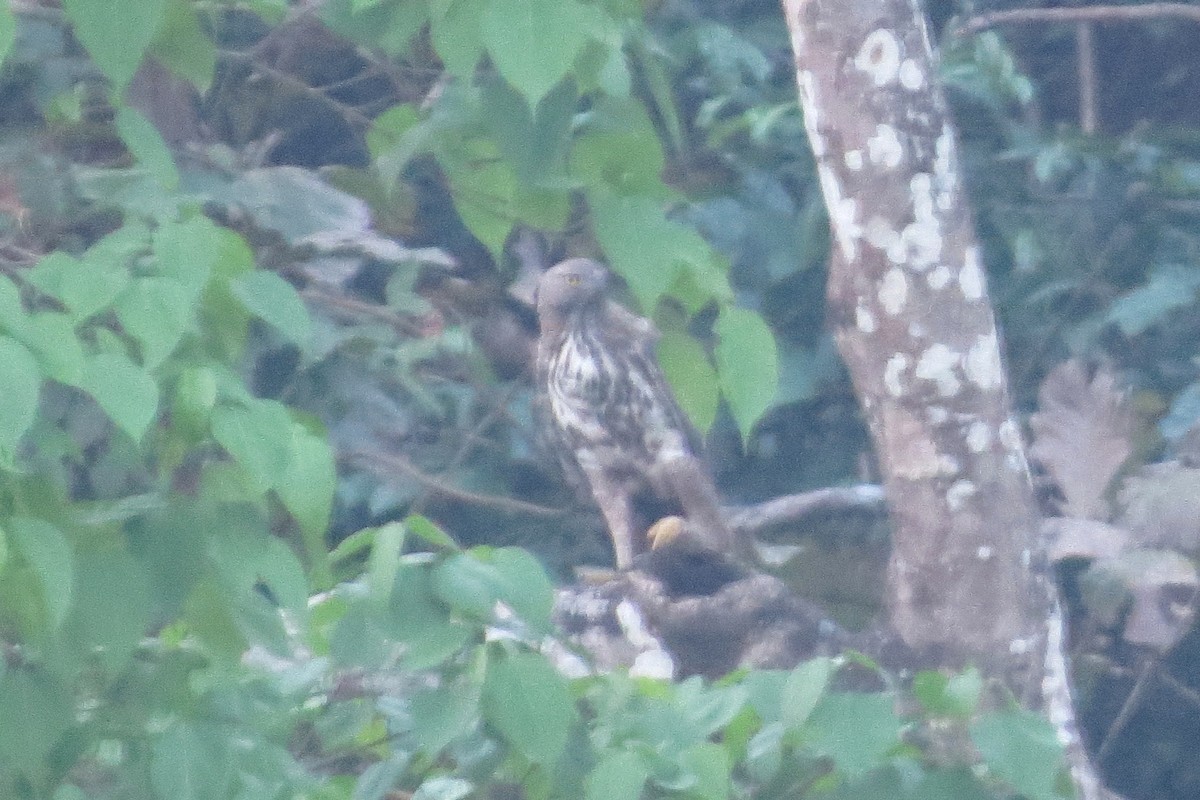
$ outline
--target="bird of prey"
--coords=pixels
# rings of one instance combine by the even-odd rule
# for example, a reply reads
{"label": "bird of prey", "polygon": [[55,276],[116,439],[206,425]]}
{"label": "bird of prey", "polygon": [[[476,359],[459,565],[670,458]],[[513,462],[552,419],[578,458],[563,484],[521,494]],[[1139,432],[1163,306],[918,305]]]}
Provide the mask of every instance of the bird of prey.
{"label": "bird of prey", "polygon": [[545,429],[540,432],[557,456],[567,478],[581,495],[590,495],[602,513],[612,539],[618,569],[630,568],[636,555],[647,549],[647,534],[661,519],[674,520],[673,531],[685,531],[691,543],[722,554],[731,551],[731,536],[721,513],[714,485],[699,456],[696,434],[675,400],[656,359],[657,330],[649,320],[639,317],[606,296],[610,273],[602,264],[589,259],[571,258],[547,270],[538,282],[536,306],[540,330],[537,352],[538,405]]}

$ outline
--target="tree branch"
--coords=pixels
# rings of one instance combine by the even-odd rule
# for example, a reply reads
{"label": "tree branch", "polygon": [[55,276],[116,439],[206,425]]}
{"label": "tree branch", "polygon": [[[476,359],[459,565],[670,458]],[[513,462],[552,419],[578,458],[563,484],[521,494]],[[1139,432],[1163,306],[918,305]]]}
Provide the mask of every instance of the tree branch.
{"label": "tree branch", "polygon": [[956,36],[968,36],[1000,25],[1017,24],[1099,22],[1118,22],[1152,20],[1175,17],[1200,23],[1200,6],[1182,3],[1156,2],[1139,5],[1121,6],[1097,6],[1073,8],[1044,8],[1016,9],[992,12],[971,17],[954,30]]}

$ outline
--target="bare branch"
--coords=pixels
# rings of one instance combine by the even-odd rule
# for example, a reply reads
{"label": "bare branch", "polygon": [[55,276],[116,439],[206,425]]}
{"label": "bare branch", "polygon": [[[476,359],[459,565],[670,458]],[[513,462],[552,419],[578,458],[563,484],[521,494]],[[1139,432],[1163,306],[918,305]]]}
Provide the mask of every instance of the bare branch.
{"label": "bare branch", "polygon": [[1037,8],[1005,10],[978,15],[968,19],[953,32],[958,36],[968,36],[1000,25],[1017,24],[1100,22],[1117,22],[1155,20],[1175,17],[1200,23],[1200,6],[1181,3],[1158,2],[1139,5],[1119,6],[1096,6],[1072,8]]}

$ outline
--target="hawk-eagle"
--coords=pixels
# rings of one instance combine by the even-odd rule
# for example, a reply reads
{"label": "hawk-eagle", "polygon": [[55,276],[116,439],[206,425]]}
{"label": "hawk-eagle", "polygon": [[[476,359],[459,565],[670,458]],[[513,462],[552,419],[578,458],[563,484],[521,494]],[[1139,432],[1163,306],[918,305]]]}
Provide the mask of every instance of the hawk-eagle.
{"label": "hawk-eagle", "polygon": [[664,517],[679,516],[690,541],[726,554],[730,549],[730,535],[718,504],[715,488],[698,454],[697,438],[670,389],[656,359],[657,330],[650,321],[632,313],[606,296],[610,272],[593,259],[571,258],[545,271],[538,284],[536,306],[540,329],[536,361],[539,399],[545,429],[541,433],[557,456],[570,483],[597,503],[612,537],[618,569],[629,568],[636,554],[646,549],[646,530]]}

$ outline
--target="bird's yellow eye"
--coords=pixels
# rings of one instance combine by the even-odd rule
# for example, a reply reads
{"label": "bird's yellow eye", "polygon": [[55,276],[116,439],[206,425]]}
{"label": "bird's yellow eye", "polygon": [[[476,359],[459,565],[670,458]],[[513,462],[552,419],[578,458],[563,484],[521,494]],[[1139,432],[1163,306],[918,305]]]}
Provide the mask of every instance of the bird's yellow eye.
{"label": "bird's yellow eye", "polygon": [[581,279],[579,275],[575,274],[571,274],[566,277],[566,281],[568,285],[573,287],[577,286],[581,283]]}

